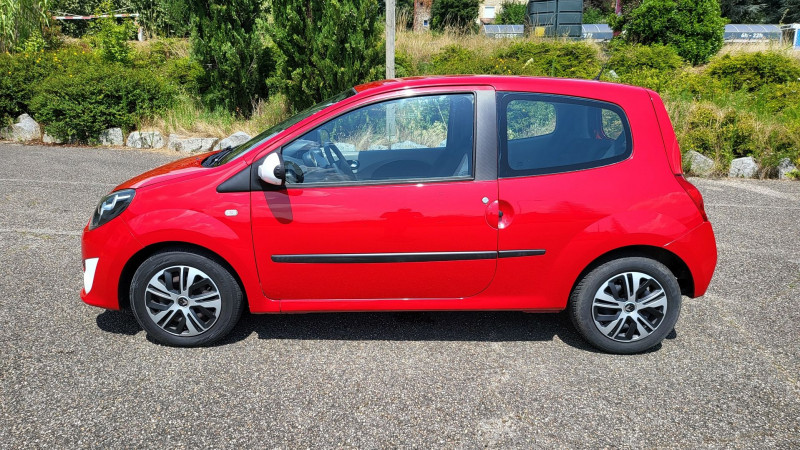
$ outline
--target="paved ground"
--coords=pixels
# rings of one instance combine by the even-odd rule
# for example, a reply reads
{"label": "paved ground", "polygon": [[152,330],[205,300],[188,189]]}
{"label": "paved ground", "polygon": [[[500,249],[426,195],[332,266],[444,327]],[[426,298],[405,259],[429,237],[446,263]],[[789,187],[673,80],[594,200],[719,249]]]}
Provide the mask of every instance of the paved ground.
{"label": "paved ground", "polygon": [[707,297],[686,302],[675,333],[655,352],[627,357],[607,355],[587,349],[563,315],[527,315],[520,313],[414,313],[245,316],[230,339],[211,349],[164,348],[149,341],[130,315],[83,306],[78,296],[81,285],[79,235],[99,197],[124,179],[172,159],[170,155],[130,151],[0,145],[0,447],[280,447],[660,447],[800,447],[800,182],[693,180],[703,192],[719,241],[720,263]]}

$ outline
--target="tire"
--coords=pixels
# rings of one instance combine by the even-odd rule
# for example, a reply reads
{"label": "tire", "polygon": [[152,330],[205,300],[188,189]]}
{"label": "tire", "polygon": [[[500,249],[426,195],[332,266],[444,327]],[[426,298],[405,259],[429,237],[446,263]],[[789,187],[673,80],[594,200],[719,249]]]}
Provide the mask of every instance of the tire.
{"label": "tire", "polygon": [[242,291],[230,271],[214,260],[190,250],[175,250],[157,253],[146,260],[138,267],[132,279],[130,293],[131,308],[138,322],[151,338],[166,345],[188,347],[209,345],[219,340],[230,332],[241,316],[243,305]]}
{"label": "tire", "polygon": [[[626,257],[608,262],[594,269],[581,279],[571,294],[569,310],[573,323],[582,336],[594,347],[611,353],[622,354],[640,353],[657,345],[673,330],[679,316],[681,303],[681,292],[676,278],[668,268],[657,261],[642,257]],[[631,287],[637,289],[633,296]]]}

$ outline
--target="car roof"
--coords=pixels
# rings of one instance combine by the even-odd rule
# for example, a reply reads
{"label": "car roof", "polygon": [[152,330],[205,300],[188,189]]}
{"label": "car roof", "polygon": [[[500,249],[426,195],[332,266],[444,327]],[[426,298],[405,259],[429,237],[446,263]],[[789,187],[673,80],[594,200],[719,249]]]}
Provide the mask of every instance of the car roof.
{"label": "car roof", "polygon": [[537,90],[549,91],[553,90],[564,91],[584,92],[588,89],[592,90],[601,87],[605,89],[611,89],[621,93],[625,90],[629,92],[647,90],[640,87],[595,80],[543,77],[518,76],[478,75],[443,75],[441,76],[426,76],[399,78],[376,81],[362,84],[354,87],[356,92],[367,96],[405,88],[466,85],[483,85],[492,86],[498,90],[538,91]]}

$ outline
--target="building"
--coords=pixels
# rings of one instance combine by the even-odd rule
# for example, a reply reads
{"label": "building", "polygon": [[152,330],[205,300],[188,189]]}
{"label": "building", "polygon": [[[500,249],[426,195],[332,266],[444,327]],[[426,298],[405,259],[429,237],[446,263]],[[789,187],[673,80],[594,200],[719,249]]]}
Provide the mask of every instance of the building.
{"label": "building", "polygon": [[414,0],[414,6],[413,29],[415,32],[428,30],[430,29],[431,13],[431,7],[434,0]]}
{"label": "building", "polygon": [[528,0],[487,0],[480,3],[479,9],[478,24],[491,24],[495,22],[495,19],[502,9],[502,4],[506,2],[513,3],[521,3],[526,4]]}

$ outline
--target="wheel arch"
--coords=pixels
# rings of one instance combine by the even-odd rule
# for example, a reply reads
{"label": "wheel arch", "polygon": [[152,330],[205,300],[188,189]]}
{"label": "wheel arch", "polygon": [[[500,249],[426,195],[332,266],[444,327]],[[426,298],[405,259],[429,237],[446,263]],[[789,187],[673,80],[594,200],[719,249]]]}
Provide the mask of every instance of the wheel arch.
{"label": "wheel arch", "polygon": [[655,260],[665,265],[673,274],[676,278],[680,287],[681,294],[690,297],[694,297],[694,281],[690,270],[687,265],[679,256],[672,252],[663,248],[646,245],[633,245],[615,249],[607,252],[599,256],[589,263],[580,273],[573,283],[570,293],[574,290],[578,283],[591,271],[605,263],[614,260],[626,257],[643,257]]}
{"label": "wheel arch", "polygon": [[148,258],[156,253],[173,250],[176,251],[188,251],[202,255],[217,262],[230,272],[236,281],[244,297],[245,305],[249,303],[245,287],[240,276],[234,267],[224,258],[217,253],[203,246],[187,242],[179,241],[167,241],[151,244],[141,249],[132,256],[126,263],[123,268],[119,278],[118,289],[118,300],[120,309],[130,310],[130,287],[134,274],[139,266]]}

